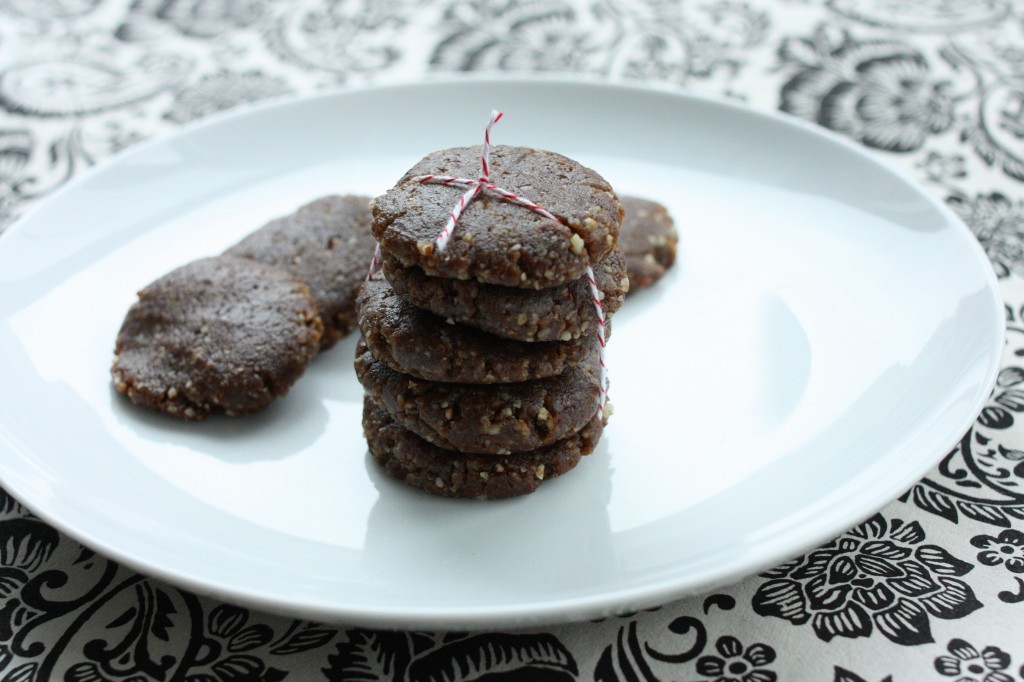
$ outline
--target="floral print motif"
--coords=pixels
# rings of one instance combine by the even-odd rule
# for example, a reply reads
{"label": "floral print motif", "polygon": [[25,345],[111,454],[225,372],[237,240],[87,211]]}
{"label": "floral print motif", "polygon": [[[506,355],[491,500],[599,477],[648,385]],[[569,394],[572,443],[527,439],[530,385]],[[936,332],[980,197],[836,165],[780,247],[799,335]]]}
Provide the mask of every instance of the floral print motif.
{"label": "floral print motif", "polygon": [[101,0],[7,0],[0,4],[0,11],[6,10],[22,16],[29,17],[40,20],[64,19],[82,16],[91,12],[100,4]]}
{"label": "floral print motif", "polygon": [[[709,641],[707,629],[702,619],[689,614],[676,617],[664,626],[668,633],[688,635],[685,639],[674,642],[670,647],[663,648],[657,645],[657,637],[648,637],[640,634],[639,619],[632,618],[637,614],[629,614],[630,621],[618,629],[617,636],[604,649],[594,670],[593,682],[618,682],[622,680],[651,679],[655,677],[653,670],[657,668],[668,679],[677,679],[682,671],[692,669],[690,664],[704,653]],[[756,644],[746,651],[734,637],[725,636],[718,640],[719,656],[705,656],[697,665],[705,671],[697,674],[716,676],[742,674],[750,676],[757,667],[769,664],[775,659],[775,651],[766,645]],[[736,599],[726,594],[711,594],[703,600],[701,611],[706,615],[714,610],[731,611],[736,607]],[[738,657],[742,660],[726,661]],[[766,673],[775,674],[770,671],[760,671]],[[655,631],[659,635],[667,634]]]}
{"label": "floral print motif", "polygon": [[972,145],[979,156],[988,166],[1000,168],[1010,177],[1024,182],[1024,95],[1024,89],[1019,82],[1022,74],[1018,73],[1008,78],[1009,82],[997,83],[987,88],[984,96],[980,101],[976,120],[963,130],[961,136],[962,140]]}
{"label": "floral print motif", "polygon": [[875,629],[895,643],[909,645],[931,642],[930,617],[949,619],[962,617],[982,607],[971,588],[959,578],[974,568],[937,545],[923,544],[926,534],[917,522],[905,523],[897,518],[889,522],[879,514],[822,548],[764,574],[769,580],[759,586],[753,600],[753,608],[759,615],[783,618],[797,625],[809,622],[816,635],[825,642],[837,637],[854,638],[871,636]]}
{"label": "floral print motif", "polygon": [[404,25],[402,6],[407,0],[329,0],[311,4],[289,3],[286,11],[267,34],[268,46],[282,58],[308,69],[332,73],[342,79],[351,73],[371,73],[384,69],[397,61],[401,54],[397,30]]}
{"label": "floral print motif", "polygon": [[697,660],[696,669],[698,674],[711,678],[715,682],[774,682],[777,678],[776,673],[763,667],[772,663],[776,656],[775,651],[766,645],[758,643],[745,648],[737,638],[729,636],[725,636],[718,639],[715,646],[718,655],[703,656]]}
{"label": "floral print motif", "polygon": [[[869,682],[856,673],[843,668],[839,666],[835,666],[833,672],[833,682]],[[880,682],[893,682],[892,676],[886,676]]]}
{"label": "floral print motif", "polygon": [[263,0],[135,0],[132,6],[132,14],[141,17],[147,17],[165,22],[184,35],[199,38],[212,38],[234,29],[248,27],[261,17],[264,11]]}
{"label": "floral print motif", "polygon": [[[995,387],[973,426],[931,472],[900,499],[911,502],[916,507],[955,524],[966,518],[1001,528],[1019,527],[1024,518],[1024,450],[1003,444],[1012,438],[1013,431],[1021,422],[1017,408],[1024,385],[1024,367],[1019,366],[1024,354],[1024,306],[1005,307],[1007,330],[1003,367],[997,376]],[[1009,594],[1000,593],[1000,600],[1017,599]]]}
{"label": "floral print motif", "polygon": [[956,678],[956,682],[1014,682],[1013,677],[1003,671],[1009,667],[1012,657],[997,647],[989,646],[979,653],[973,645],[962,639],[952,639],[946,649],[952,654],[940,656],[935,660],[935,669],[943,676]]}
{"label": "floral print motif", "polygon": [[693,6],[655,0],[628,3],[621,0],[598,0],[588,6],[571,0],[538,0],[529,4],[507,0],[498,3],[481,0],[456,0],[445,9],[442,26],[446,36],[435,47],[430,62],[433,69],[465,71],[494,69],[518,71],[607,74],[651,82],[685,83],[692,78],[711,78],[721,73],[734,77],[744,63],[736,56],[763,43],[770,25],[768,15],[743,2],[720,0]]}
{"label": "floral print motif", "polygon": [[1024,277],[1024,200],[1013,201],[1001,192],[994,192],[990,194],[979,194],[972,198],[962,193],[955,193],[946,199],[947,204],[972,230],[992,262],[998,276],[1007,277],[1011,272]]}
{"label": "floral print motif", "polygon": [[217,73],[205,75],[197,84],[185,89],[176,96],[174,103],[163,117],[176,123],[184,123],[201,118],[216,112],[229,109],[239,105],[287,93],[289,88],[286,82],[280,78],[271,77],[257,71],[236,73],[223,70]]}
{"label": "floral print motif", "polygon": [[1012,573],[1024,573],[1024,533],[1014,529],[1008,529],[1003,531],[996,537],[985,535],[974,536],[971,540],[972,545],[983,550],[977,557],[979,562],[987,566],[995,566],[1002,565]]}
{"label": "floral print motif", "polygon": [[915,165],[918,169],[922,170],[927,181],[932,183],[943,184],[962,179],[967,176],[965,158],[960,154],[943,154],[933,150],[928,152],[927,156]]}
{"label": "floral print motif", "polygon": [[31,156],[33,141],[28,131],[23,130],[0,130],[0,228],[13,219],[16,205],[21,201],[24,187],[30,180],[25,175],[25,170]]}
{"label": "floral print motif", "polygon": [[1002,20],[1010,10],[1008,0],[826,0],[829,8],[840,14],[867,24],[917,31],[931,31],[940,32],[985,26]]}
{"label": "floral print motif", "polygon": [[30,518],[16,518],[0,521],[0,538],[3,538],[3,543],[0,547],[0,565],[31,571],[38,570],[42,564],[48,560],[59,543],[60,538],[56,530],[38,520]]}
{"label": "floral print motif", "polygon": [[623,4],[620,11],[627,14],[631,25],[624,33],[612,70],[627,78],[650,82],[685,83],[693,78],[708,79],[721,75],[732,78],[742,70],[743,62],[735,57],[739,53],[756,48],[763,43],[771,25],[768,14],[757,10],[748,3],[729,0],[718,1],[689,8],[673,3],[649,2],[644,10],[637,11],[634,4]]}
{"label": "floral print motif", "polygon": [[836,35],[821,25],[811,38],[788,38],[780,49],[780,56],[785,66],[796,68],[796,74],[782,87],[780,109],[848,136],[872,148],[894,152],[908,152],[920,149],[929,136],[944,132],[952,126],[954,118],[954,102],[947,91],[950,84],[932,77],[929,63],[921,53],[906,43],[892,40],[856,40],[846,32]]}
{"label": "floral print motif", "polygon": [[[916,507],[954,523],[959,523],[961,516],[983,523],[1006,528],[1024,519],[1024,451],[1009,449],[980,432],[981,421],[991,422],[1000,418],[1002,408],[986,407],[979,418],[978,423],[940,463],[937,469],[917,484],[900,499],[904,501],[911,500]],[[1007,428],[997,421],[995,428]]]}
{"label": "floral print motif", "polygon": [[48,151],[49,166],[40,174],[33,174],[33,158],[46,150],[38,150],[33,137],[27,129],[12,129],[0,129],[0,232],[17,217],[21,205],[24,201],[38,198],[55,189],[69,180],[79,162],[91,163],[92,159],[84,150],[77,130],[53,142]]}
{"label": "floral print motif", "polygon": [[[554,682],[571,682],[576,679],[578,671],[575,661],[565,646],[552,635],[544,634],[453,633],[443,637],[433,637],[425,633],[411,633],[376,631],[356,629],[349,631],[347,641],[337,644],[335,653],[328,657],[328,667],[323,670],[327,682],[347,682],[351,680],[388,680],[392,682],[451,679],[481,679],[515,675],[520,679],[542,679]],[[473,675],[463,677],[467,671]]]}
{"label": "floral print motif", "polygon": [[[254,614],[243,608],[226,604],[213,605],[206,615],[204,633],[194,633],[194,638],[202,641],[202,654],[189,661],[187,680],[230,682],[237,680],[252,680],[262,682],[276,682],[289,676],[289,672],[268,663],[271,657],[283,663],[282,658],[325,646],[338,635],[337,630],[306,621],[277,619],[277,623],[252,622]],[[196,602],[196,611],[202,608]]]}
{"label": "floral print motif", "polygon": [[1014,424],[1014,413],[1024,411],[1024,389],[1020,388],[1024,381],[1024,371],[1020,367],[1010,366],[1002,369],[997,378],[992,400],[996,404],[985,406],[977,421],[983,426],[994,429],[1006,429]]}
{"label": "floral print motif", "polygon": [[466,71],[484,69],[559,71],[579,72],[589,68],[591,59],[607,42],[589,31],[580,22],[573,7],[568,3],[551,0],[524,4],[510,0],[495,3],[484,0],[466,0],[453,3],[445,12],[445,22],[451,27],[449,35],[436,47],[431,59],[431,65]]}
{"label": "floral print motif", "polygon": [[0,74],[0,106],[12,113],[42,117],[65,117],[99,113],[121,106],[142,102],[156,96],[181,80],[193,65],[186,57],[165,53],[140,53],[132,64],[123,64],[103,53],[24,62],[12,65]]}

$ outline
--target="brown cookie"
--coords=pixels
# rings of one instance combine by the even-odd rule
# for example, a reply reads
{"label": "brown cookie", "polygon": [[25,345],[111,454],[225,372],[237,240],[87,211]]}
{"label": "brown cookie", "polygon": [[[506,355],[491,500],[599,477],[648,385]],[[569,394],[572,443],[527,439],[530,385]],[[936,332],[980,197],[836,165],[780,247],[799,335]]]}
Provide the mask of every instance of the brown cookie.
{"label": "brown cookie", "polygon": [[542,448],[580,430],[596,413],[599,387],[597,359],[569,368],[560,376],[512,384],[479,385],[426,382],[394,371],[383,362],[375,359],[363,341],[357,345],[355,365],[357,377],[368,394],[383,404],[399,424],[428,441],[445,449],[478,454],[506,454]]}
{"label": "brown cookie", "polygon": [[234,416],[263,409],[277,396],[282,396],[302,374],[310,359],[317,353],[323,328],[315,303],[306,285],[285,271],[251,260],[221,256],[194,261],[173,271],[144,288],[128,312],[117,337],[112,374],[114,387],[137,404],[184,419],[201,419],[218,410]]}
{"label": "brown cookie", "polygon": [[504,456],[461,454],[439,448],[397,425],[385,408],[368,396],[364,400],[363,426],[371,454],[389,475],[409,485],[439,496],[484,499],[506,498],[531,493],[541,484],[574,468],[582,456],[592,452],[600,438],[603,428],[601,420],[595,416],[583,429],[547,447],[532,451]]}
{"label": "brown cookie", "polygon": [[[473,280],[461,280],[427,276],[420,268],[403,266],[393,259],[385,258],[383,264],[384,273],[394,289],[414,305],[428,310],[440,316],[505,338],[523,341],[554,341],[576,339],[593,333],[597,319],[588,282],[585,276],[562,286],[538,290],[531,290],[482,284]],[[594,267],[596,283],[603,296],[602,305],[606,316],[610,316],[621,307],[628,287],[625,261],[617,249]]]}
{"label": "brown cookie", "polygon": [[[384,278],[378,275],[375,279],[364,284],[357,299],[359,324],[363,339],[374,356],[396,371],[429,381],[480,384],[519,382],[558,375],[567,368],[598,352],[597,334],[588,334],[575,341],[524,343],[501,338],[461,324],[455,324],[411,304],[396,292]],[[606,334],[610,334],[610,322],[606,327]]]}
{"label": "brown cookie", "polygon": [[559,218],[557,223],[485,191],[466,206],[443,253],[435,249],[433,243],[465,189],[458,186],[422,183],[413,178],[428,174],[476,178],[480,175],[480,145],[433,152],[418,163],[390,190],[373,201],[373,231],[385,253],[407,267],[418,266],[429,276],[460,279],[473,279],[486,283],[534,289],[556,286],[583,276],[588,263],[603,261],[614,248],[623,211],[610,185],[595,172],[557,153],[527,148],[496,145],[491,152],[491,181],[501,188],[528,198]]}
{"label": "brown cookie", "polygon": [[619,246],[625,258],[631,292],[651,285],[662,277],[675,261],[678,236],[671,216],[663,205],[649,200],[623,196],[621,202],[626,212],[619,235]]}
{"label": "brown cookie", "polygon": [[354,299],[358,288],[364,279],[376,245],[370,229],[369,196],[326,196],[303,206],[293,213],[270,222],[227,250],[228,255],[249,258],[284,269],[307,284],[318,306],[325,327],[320,349],[330,348],[356,326]]}

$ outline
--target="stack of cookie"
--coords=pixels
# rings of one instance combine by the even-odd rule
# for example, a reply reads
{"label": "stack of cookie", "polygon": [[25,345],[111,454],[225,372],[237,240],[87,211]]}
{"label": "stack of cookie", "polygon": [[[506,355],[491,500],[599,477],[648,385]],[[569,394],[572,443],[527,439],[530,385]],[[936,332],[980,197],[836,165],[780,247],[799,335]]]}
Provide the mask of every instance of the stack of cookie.
{"label": "stack of cookie", "polygon": [[[366,282],[357,300],[358,322],[363,336],[357,348],[355,370],[365,390],[364,429],[372,455],[392,476],[437,495],[482,498],[507,497],[531,492],[542,482],[569,470],[596,445],[610,410],[598,410],[601,396],[597,313],[586,272],[592,262],[597,293],[607,317],[621,306],[628,287],[625,263],[616,246],[623,210],[610,185],[595,172],[559,154],[534,149],[500,146],[490,149],[489,183],[466,204],[443,250],[434,242],[465,190],[447,184],[424,182],[424,176],[479,177],[481,147],[454,148],[429,154],[373,204],[373,232],[381,248],[382,271]],[[557,222],[492,191],[495,187],[528,197],[557,218]]]}

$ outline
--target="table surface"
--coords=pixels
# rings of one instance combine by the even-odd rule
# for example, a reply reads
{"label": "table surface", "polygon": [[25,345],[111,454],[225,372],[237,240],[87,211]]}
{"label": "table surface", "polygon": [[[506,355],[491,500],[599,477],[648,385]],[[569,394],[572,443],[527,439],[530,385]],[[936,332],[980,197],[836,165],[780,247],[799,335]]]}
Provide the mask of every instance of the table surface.
{"label": "table surface", "polygon": [[864,523],[817,550],[731,587],[640,613],[585,623],[514,632],[402,633],[329,626],[259,612],[197,596],[114,564],[43,524],[0,490],[0,675],[2,680],[86,680],[475,679],[503,673],[514,679],[679,680],[971,680],[1001,682],[1024,679],[1024,429],[1017,422],[1024,407],[1024,7],[1012,0],[611,0],[490,3],[470,0],[385,0],[302,2],[264,0],[0,0],[0,231],[49,194],[105,157],[216,112],[265,98],[477,69],[579,74],[673,86],[691,92],[733,98],[757,109],[785,111],[850,137],[945,201],[972,229],[993,262],[1006,303],[1007,343],[997,386],[971,430],[926,478]]}

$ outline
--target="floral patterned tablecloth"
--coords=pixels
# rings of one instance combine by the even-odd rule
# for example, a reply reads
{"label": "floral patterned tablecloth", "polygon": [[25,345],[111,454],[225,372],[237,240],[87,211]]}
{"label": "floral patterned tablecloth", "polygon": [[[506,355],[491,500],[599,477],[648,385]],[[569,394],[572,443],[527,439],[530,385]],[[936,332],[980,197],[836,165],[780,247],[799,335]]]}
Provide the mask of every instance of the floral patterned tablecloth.
{"label": "floral patterned tablecloth", "polygon": [[212,113],[265,98],[446,72],[500,70],[574,73],[656,83],[740,100],[757,109],[780,110],[848,136],[921,183],[965,219],[991,258],[1005,296],[1008,334],[999,382],[974,426],[929,475],[867,521],[814,551],[726,589],[627,616],[529,631],[448,633],[375,631],[293,620],[203,598],[121,567],[53,530],[0,490],[0,682],[40,680],[483,680],[817,680],[821,681],[1024,680],[1024,307],[1024,3],[1014,0],[326,0],[0,0],[0,228],[101,159]]}

